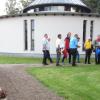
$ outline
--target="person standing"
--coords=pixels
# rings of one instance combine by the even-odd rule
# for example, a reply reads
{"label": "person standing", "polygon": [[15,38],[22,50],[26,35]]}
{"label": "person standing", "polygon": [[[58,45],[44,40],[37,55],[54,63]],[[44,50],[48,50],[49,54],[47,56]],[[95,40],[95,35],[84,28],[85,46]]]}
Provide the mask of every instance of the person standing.
{"label": "person standing", "polygon": [[70,51],[73,59],[72,60],[72,66],[76,66],[76,58],[77,54],[78,42],[78,35],[76,34],[75,33],[74,37],[71,37],[70,42]]}
{"label": "person standing", "polygon": [[[76,60],[77,58],[77,63],[80,63],[80,55],[78,49],[77,50],[77,55]],[[78,37],[78,48],[80,48],[80,43],[79,45],[80,39],[80,37]]]}
{"label": "person standing", "polygon": [[47,56],[51,64],[52,63],[53,63],[52,59],[50,55],[50,38],[48,38],[48,45],[47,52]]}
{"label": "person standing", "polygon": [[71,55],[69,46],[70,42],[71,33],[70,31],[67,35],[67,36],[64,41],[65,41],[65,47],[67,53],[68,51],[69,59],[69,63],[71,63]]}
{"label": "person standing", "polygon": [[49,46],[48,41],[48,34],[44,34],[43,42],[42,46],[43,56],[43,63],[42,61],[43,65],[49,65],[47,64],[48,52],[48,46],[49,48],[48,44]]}
{"label": "person standing", "polygon": [[62,64],[64,64],[64,63],[65,58],[67,62],[67,56],[68,54],[66,49],[64,47],[62,50],[63,57],[62,58]]}
{"label": "person standing", "polygon": [[90,36],[85,42],[84,46],[85,50],[85,65],[86,63],[91,64],[90,61],[90,59],[92,51],[92,44]]}
{"label": "person standing", "polygon": [[57,53],[56,60],[56,66],[60,66],[59,62],[61,57],[61,44],[62,46],[61,42],[61,38],[62,38],[61,34],[58,34],[56,41],[56,55]]}
{"label": "person standing", "polygon": [[96,40],[94,41],[93,45],[95,52],[95,62],[96,64],[100,64],[100,35],[98,35]]}

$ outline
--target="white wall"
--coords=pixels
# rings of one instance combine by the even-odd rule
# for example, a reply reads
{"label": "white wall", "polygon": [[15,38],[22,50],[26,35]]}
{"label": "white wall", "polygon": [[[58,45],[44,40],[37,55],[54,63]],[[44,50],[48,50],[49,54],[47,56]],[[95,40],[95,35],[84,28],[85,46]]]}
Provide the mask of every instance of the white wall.
{"label": "white wall", "polygon": [[17,52],[21,52],[23,49],[23,22],[21,18],[6,18],[8,19],[4,18],[6,19],[0,19],[0,52],[13,52],[11,53],[15,52],[13,53]]}
{"label": "white wall", "polygon": [[[55,43],[57,36],[58,33],[62,34],[62,39],[64,42],[64,37],[65,39],[67,33],[70,32],[79,34],[80,38],[81,38],[80,43],[82,46],[83,32],[83,20],[87,20],[87,38],[90,34],[90,21],[93,20],[94,20],[94,37],[92,38],[95,38],[98,33],[99,35],[100,30],[99,25],[100,27],[100,18],[91,17],[71,16],[53,16],[50,15],[46,16],[34,16],[20,17],[8,18],[0,19],[0,52],[15,53],[30,53],[41,54],[42,52],[42,39],[44,34],[47,33],[51,38],[51,53],[54,54],[55,54]],[[34,19],[35,21],[35,39],[35,51],[31,51],[30,49],[31,33],[31,19]],[[28,20],[28,50],[26,51],[24,51],[24,20]],[[84,53],[82,52],[82,48],[79,49],[80,53]]]}

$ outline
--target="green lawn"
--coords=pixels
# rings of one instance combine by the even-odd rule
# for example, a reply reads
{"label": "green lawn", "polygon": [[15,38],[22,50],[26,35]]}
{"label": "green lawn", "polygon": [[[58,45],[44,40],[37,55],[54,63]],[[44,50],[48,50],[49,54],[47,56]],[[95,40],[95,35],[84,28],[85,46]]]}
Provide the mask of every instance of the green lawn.
{"label": "green lawn", "polygon": [[59,96],[61,96],[65,98],[65,100],[100,100],[100,66],[98,65],[81,65],[81,67],[70,67],[72,66],[65,67],[67,66],[63,67],[56,67],[54,66],[46,68],[47,67],[43,68],[31,68],[27,69],[28,73],[29,73],[34,76],[41,82],[46,86],[52,91],[56,92]]}
{"label": "green lawn", "polygon": [[[41,64],[42,62],[42,58],[38,58],[28,57],[21,57],[7,56],[0,56],[0,64],[34,64],[34,63],[38,64],[36,63]],[[53,58],[53,61],[56,62],[56,60],[57,59]],[[82,62],[84,62],[84,59],[79,60]],[[91,59],[91,62],[94,62],[94,59]],[[68,64],[68,59],[67,62]],[[48,60],[47,62],[49,62]]]}
{"label": "green lawn", "polygon": [[5,56],[0,56],[0,64],[27,64],[40,63],[42,62],[42,59],[40,58],[33,58],[29,57],[31,58],[23,57],[19,57]]}

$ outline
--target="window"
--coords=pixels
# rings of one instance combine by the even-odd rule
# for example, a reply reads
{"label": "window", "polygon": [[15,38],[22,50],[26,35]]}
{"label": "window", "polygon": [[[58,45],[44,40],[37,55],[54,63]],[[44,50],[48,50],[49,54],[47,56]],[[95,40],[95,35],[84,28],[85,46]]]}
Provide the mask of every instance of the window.
{"label": "window", "polygon": [[76,8],[75,7],[71,7],[71,12],[76,12]]}
{"label": "window", "polygon": [[47,7],[45,7],[44,10],[47,11],[51,11],[51,6]]}
{"label": "window", "polygon": [[83,23],[83,51],[84,49],[84,45],[86,38],[86,30],[87,24],[87,20],[84,20]]}
{"label": "window", "polygon": [[71,11],[71,7],[69,6],[65,6],[65,11]]}
{"label": "window", "polygon": [[24,20],[24,50],[27,50],[28,48],[28,44],[27,31],[27,20]]}
{"label": "window", "polygon": [[34,20],[31,20],[31,50],[34,50]]}
{"label": "window", "polygon": [[91,21],[90,24],[90,36],[92,40],[93,38],[93,31],[94,25],[94,21]]}
{"label": "window", "polygon": [[44,10],[47,11],[64,11],[64,6],[47,6],[49,7],[45,7]]}

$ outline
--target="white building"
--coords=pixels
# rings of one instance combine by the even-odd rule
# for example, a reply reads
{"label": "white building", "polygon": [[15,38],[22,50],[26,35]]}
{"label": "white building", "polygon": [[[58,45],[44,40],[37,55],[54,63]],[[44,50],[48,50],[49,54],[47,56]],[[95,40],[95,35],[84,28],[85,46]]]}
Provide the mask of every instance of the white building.
{"label": "white building", "polygon": [[83,49],[83,44],[87,37],[89,36],[94,40],[97,35],[100,34],[100,27],[99,29],[100,23],[100,15],[96,14],[92,14],[90,9],[83,3],[82,4],[81,0],[36,0],[23,10],[23,14],[7,16],[1,16],[0,19],[0,53],[17,54],[31,55],[34,56],[42,54],[42,39],[44,34],[47,33],[51,38],[51,54],[55,54],[56,53],[55,49],[55,43],[57,36],[57,34],[61,33],[63,38],[63,41],[66,36],[67,33],[70,32],[79,34],[80,38],[81,38],[80,43],[81,41],[81,47],[78,51],[82,54],[84,54]]}

